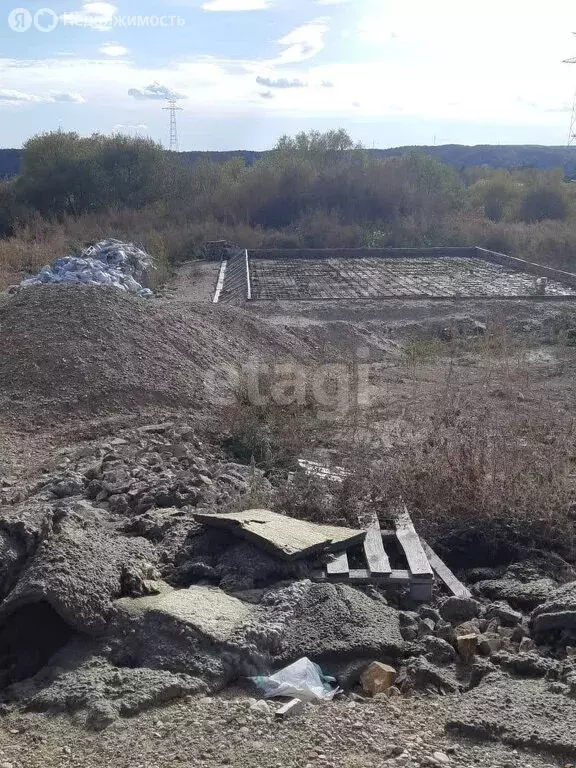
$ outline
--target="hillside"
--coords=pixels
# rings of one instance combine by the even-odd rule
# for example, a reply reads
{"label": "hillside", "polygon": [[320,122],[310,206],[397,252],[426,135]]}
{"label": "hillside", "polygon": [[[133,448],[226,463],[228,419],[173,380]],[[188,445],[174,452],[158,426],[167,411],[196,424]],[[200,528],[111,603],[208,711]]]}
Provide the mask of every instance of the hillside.
{"label": "hillside", "polygon": [[[516,169],[523,168],[548,169],[562,167],[567,177],[576,177],[576,147],[531,145],[482,145],[470,146],[453,144],[438,146],[408,146],[385,149],[372,149],[366,150],[374,157],[390,157],[403,156],[414,151],[424,153],[458,169],[485,165],[490,167]],[[200,152],[192,151],[179,153],[186,166],[205,159],[223,163],[234,157],[242,157],[248,166],[253,164],[266,153],[246,150],[236,150],[217,152]],[[21,151],[17,149],[0,149],[0,178],[14,176],[18,173]]]}

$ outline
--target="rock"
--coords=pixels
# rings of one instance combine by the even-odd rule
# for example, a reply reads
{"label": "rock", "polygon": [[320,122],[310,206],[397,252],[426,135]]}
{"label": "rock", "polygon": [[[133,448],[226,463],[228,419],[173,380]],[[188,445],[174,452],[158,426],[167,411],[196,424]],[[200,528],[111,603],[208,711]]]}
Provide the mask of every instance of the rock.
{"label": "rock", "polygon": [[557,673],[560,667],[559,662],[553,659],[544,658],[533,652],[531,653],[514,654],[502,650],[492,655],[491,660],[506,670],[519,675],[531,677],[542,677]]}
{"label": "rock", "polygon": [[424,638],[423,643],[425,650],[427,659],[433,663],[444,664],[448,664],[456,660],[456,652],[453,646],[444,640],[437,637],[429,636]]}
{"label": "rock", "polygon": [[420,607],[419,612],[420,617],[424,619],[429,619],[436,624],[441,621],[441,617],[439,611],[429,606],[425,605]]}
{"label": "rock", "polygon": [[519,653],[528,653],[535,650],[536,646],[534,640],[529,637],[523,637],[519,645]]}
{"label": "rock", "polygon": [[396,670],[392,667],[379,662],[372,662],[364,671],[361,675],[361,682],[364,693],[370,696],[386,692],[394,684],[397,674]]}
{"label": "rock", "polygon": [[479,623],[477,620],[472,620],[458,625],[455,629],[455,633],[456,637],[461,635],[476,634],[481,634]]}
{"label": "rock", "polygon": [[263,700],[255,700],[250,703],[249,710],[256,713],[261,715],[270,716],[271,712],[270,708],[267,702]]}
{"label": "rock", "polygon": [[432,756],[435,761],[440,764],[449,764],[450,762],[450,758],[444,753],[445,752],[435,751]]}
{"label": "rock", "polygon": [[502,600],[507,602],[513,607],[522,610],[530,610],[547,601],[550,596],[557,588],[556,582],[549,578],[544,578],[524,583],[516,579],[507,578],[477,582],[473,587],[474,593],[492,600]]}
{"label": "rock", "polygon": [[506,626],[514,627],[520,623],[523,617],[521,613],[512,609],[506,602],[502,601],[489,605],[484,612],[484,616],[488,619],[497,618]]}
{"label": "rock", "polygon": [[470,663],[473,659],[475,655],[478,643],[478,634],[469,634],[467,635],[459,635],[457,638],[457,643],[458,653],[461,659],[466,663]]}
{"label": "rock", "polygon": [[417,637],[422,638],[429,635],[434,635],[435,625],[434,621],[428,618],[424,619],[420,619],[417,626]]}
{"label": "rock", "polygon": [[576,580],[559,588],[549,594],[546,602],[535,609],[532,614],[532,626],[534,634],[539,635],[555,630],[567,629],[571,630],[576,629]]}
{"label": "rock", "polygon": [[447,669],[440,669],[423,657],[419,657],[407,660],[406,665],[399,675],[397,684],[403,693],[414,689],[419,690],[427,690],[432,688],[438,691],[443,691],[451,693],[456,693],[459,689],[458,683],[453,673]]}
{"label": "rock", "polygon": [[576,743],[573,735],[576,731],[576,708],[570,698],[549,692],[546,682],[538,680],[517,680],[490,675],[485,678],[477,688],[458,698],[447,720],[447,727],[469,737],[490,741],[497,740],[514,746],[572,758],[576,757]]}
{"label": "rock", "polygon": [[398,615],[399,621],[401,627],[408,626],[417,626],[420,616],[417,612],[409,611],[400,611]]}
{"label": "rock", "polygon": [[478,602],[472,598],[452,596],[445,599],[440,606],[440,614],[443,619],[452,623],[459,623],[477,617],[480,612],[480,606]]}
{"label": "rock", "polygon": [[492,633],[486,633],[478,636],[478,652],[483,656],[489,657],[493,653],[501,649],[503,643],[502,639],[498,634]]}
{"label": "rock", "polygon": [[448,622],[442,620],[436,625],[435,632],[436,636],[444,640],[450,644],[455,646],[456,640],[456,632],[453,626]]}

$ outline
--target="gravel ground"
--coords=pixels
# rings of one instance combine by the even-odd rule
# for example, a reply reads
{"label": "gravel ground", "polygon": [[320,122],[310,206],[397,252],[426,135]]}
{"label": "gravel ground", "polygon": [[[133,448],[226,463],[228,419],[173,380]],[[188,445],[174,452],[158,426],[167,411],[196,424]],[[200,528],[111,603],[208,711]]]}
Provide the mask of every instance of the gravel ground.
{"label": "gravel ground", "polygon": [[237,693],[230,697],[196,698],[147,713],[135,719],[119,721],[103,732],[97,733],[82,730],[68,717],[31,714],[6,716],[0,731],[0,768],[50,768],[72,766],[130,768],[169,768],[182,765],[203,768],[222,766],[277,768],[376,768],[383,766],[480,766],[487,768],[540,768],[573,765],[565,760],[512,749],[496,743],[481,744],[448,736],[444,732],[445,715],[455,703],[453,696],[436,699],[425,697],[364,700],[346,698],[321,706],[308,705],[303,713],[281,722],[259,710],[262,704]]}

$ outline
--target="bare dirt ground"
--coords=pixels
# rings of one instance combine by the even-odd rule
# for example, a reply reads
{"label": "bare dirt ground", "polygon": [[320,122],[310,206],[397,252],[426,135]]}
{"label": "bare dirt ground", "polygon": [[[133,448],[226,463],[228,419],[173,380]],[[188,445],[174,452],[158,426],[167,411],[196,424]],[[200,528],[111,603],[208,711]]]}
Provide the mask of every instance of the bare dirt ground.
{"label": "bare dirt ground", "polygon": [[[110,449],[110,441],[141,425],[181,419],[199,431],[219,417],[219,400],[190,386],[223,363],[239,367],[253,354],[270,363],[291,358],[312,372],[324,362],[371,363],[370,407],[346,409],[330,426],[328,438],[322,424],[322,445],[309,445],[311,457],[318,448],[338,464],[340,447],[365,443],[360,433],[388,449],[418,432],[448,402],[467,404],[474,400],[491,409],[504,424],[508,418],[571,423],[576,403],[576,351],[570,343],[576,312],[571,306],[536,302],[405,302],[257,303],[243,309],[210,306],[219,264],[195,263],[183,266],[167,296],[148,305],[101,289],[48,288],[0,301],[0,476],[8,487],[62,470],[62,458],[96,441]],[[211,698],[197,697],[114,722],[103,732],[89,732],[75,716],[9,710],[0,721],[0,768],[50,768],[60,766],[159,768],[186,765],[208,768],[224,765],[267,768],[419,766],[481,766],[487,768],[541,768],[572,765],[573,756],[523,750],[497,742],[471,740],[446,733],[446,723],[460,706],[461,694],[404,696],[368,701],[352,695],[322,706],[308,706],[303,714],[281,723],[254,707],[247,693],[237,690]]]}
{"label": "bare dirt ground", "polygon": [[59,768],[73,765],[102,768],[112,765],[122,768],[175,768],[182,765],[215,768],[222,766],[277,768],[370,768],[450,765],[465,768],[549,768],[573,765],[563,759],[498,744],[480,743],[447,735],[444,726],[447,714],[458,702],[451,697],[436,699],[421,697],[389,699],[374,702],[346,699],[323,705],[308,705],[304,713],[284,721],[275,721],[271,715],[250,709],[251,698],[245,695],[194,699],[119,722],[103,732],[94,734],[77,727],[69,718],[29,714],[5,718],[0,736],[0,764],[16,768]]}

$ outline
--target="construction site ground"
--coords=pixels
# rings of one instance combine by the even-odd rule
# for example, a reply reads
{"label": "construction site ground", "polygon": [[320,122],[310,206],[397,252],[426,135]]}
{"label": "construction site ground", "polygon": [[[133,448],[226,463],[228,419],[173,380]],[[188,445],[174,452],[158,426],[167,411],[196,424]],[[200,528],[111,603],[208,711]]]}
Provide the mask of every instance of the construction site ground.
{"label": "construction site ground", "polygon": [[[502,424],[522,418],[534,423],[571,423],[576,402],[576,304],[526,300],[422,300],[257,301],[236,307],[211,304],[220,265],[215,262],[192,262],[183,266],[161,296],[148,302],[124,296],[113,289],[55,286],[29,289],[13,297],[0,297],[0,475],[6,479],[5,495],[22,486],[28,489],[67,467],[74,470],[84,451],[121,451],[140,427],[166,423],[189,423],[207,450],[224,462],[214,434],[224,430],[231,396],[237,395],[223,369],[240,369],[249,362],[271,367],[288,361],[302,367],[308,377],[325,364],[348,365],[353,377],[359,365],[370,365],[369,405],[328,400],[323,410],[337,417],[324,419],[306,457],[336,465],[349,456],[351,444],[379,451],[415,437],[449,402],[466,408],[489,409]],[[6,707],[0,719],[0,768],[53,768],[66,766],[148,768],[239,766],[271,768],[379,768],[385,766],[480,766],[484,768],[540,768],[575,765],[576,752],[542,747],[542,741],[514,745],[514,740],[446,729],[461,711],[461,694],[432,695],[426,693],[368,700],[353,693],[321,706],[308,705],[302,714],[282,722],[254,705],[253,692],[236,688],[214,696],[193,695],[111,723],[104,731],[90,731],[74,712],[34,712]],[[144,449],[135,445],[130,460]]]}

